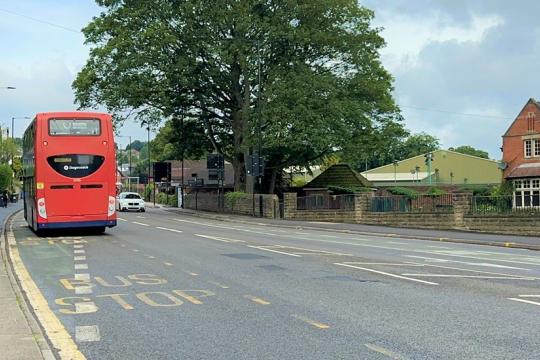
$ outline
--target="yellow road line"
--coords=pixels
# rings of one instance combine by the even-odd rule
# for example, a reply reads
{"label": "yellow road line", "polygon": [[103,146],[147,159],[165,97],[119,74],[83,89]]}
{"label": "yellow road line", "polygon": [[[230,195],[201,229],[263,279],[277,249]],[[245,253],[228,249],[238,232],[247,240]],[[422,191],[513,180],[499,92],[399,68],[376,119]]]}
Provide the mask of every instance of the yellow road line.
{"label": "yellow road line", "polygon": [[215,285],[223,289],[228,289],[229,287],[220,283],[212,281],[208,281],[208,283]]}
{"label": "yellow road line", "polygon": [[303,316],[293,314],[291,316],[297,319],[307,323],[319,329],[326,329],[330,328],[330,326],[326,324],[313,320]]}
{"label": "yellow road line", "polygon": [[82,360],[86,359],[60,321],[48,305],[47,301],[31,277],[20,256],[13,232],[12,222],[10,223],[7,235],[7,242],[9,246],[9,254],[16,274],[20,282],[21,286],[29,301],[33,310],[46,333],[54,348],[58,350],[58,354],[62,360]]}
{"label": "yellow road line", "polygon": [[263,299],[256,297],[252,295],[245,295],[244,297],[252,301],[261,305],[270,305],[271,303]]}
{"label": "yellow road line", "polygon": [[402,360],[406,359],[402,356],[396,353],[377,345],[368,343],[364,345],[369,349],[376,352],[380,353],[390,358],[391,359],[398,360]]}

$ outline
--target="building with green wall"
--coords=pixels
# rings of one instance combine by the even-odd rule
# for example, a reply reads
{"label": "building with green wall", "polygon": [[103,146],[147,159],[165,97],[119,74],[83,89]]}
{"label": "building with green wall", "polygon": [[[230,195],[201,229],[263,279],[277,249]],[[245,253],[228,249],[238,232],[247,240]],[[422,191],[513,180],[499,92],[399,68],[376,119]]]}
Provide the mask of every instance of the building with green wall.
{"label": "building with green wall", "polygon": [[425,154],[417,156],[366,171],[361,174],[377,187],[390,186],[402,186],[429,185],[431,180],[431,185],[458,185],[469,184],[473,185],[494,184],[499,184],[502,179],[502,172],[497,161],[464,154],[448,150],[437,150],[432,152],[433,158],[429,172]]}

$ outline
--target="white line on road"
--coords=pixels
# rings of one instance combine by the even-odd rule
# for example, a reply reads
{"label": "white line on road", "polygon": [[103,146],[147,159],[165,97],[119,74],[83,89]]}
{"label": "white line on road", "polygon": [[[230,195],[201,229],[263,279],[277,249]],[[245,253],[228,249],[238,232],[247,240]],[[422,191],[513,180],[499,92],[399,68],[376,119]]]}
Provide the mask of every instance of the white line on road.
{"label": "white line on road", "polygon": [[135,222],[137,221],[132,221],[133,224],[135,224],[143,226],[149,226],[149,225],[145,223]]}
{"label": "white line on road", "polygon": [[439,285],[438,283],[421,280],[390,273],[380,271],[372,269],[361,267],[356,266],[343,263],[334,263],[334,265],[342,266],[362,270],[379,274],[387,276],[401,279],[416,282],[423,283],[429,285]]}
{"label": "white line on road", "polygon": [[290,256],[297,257],[301,257],[303,256],[284,252],[283,252],[272,249],[270,249],[260,246],[255,246],[247,245],[247,247],[254,248],[260,250],[277,253]]}
{"label": "white line on road", "polygon": [[404,257],[415,258],[422,259],[426,261],[442,262],[444,263],[449,262],[462,264],[474,266],[491,267],[507,269],[520,270],[530,271],[530,269],[509,266],[496,264],[486,263],[479,263],[462,261],[437,258],[420,256],[410,255],[404,255]]}
{"label": "white line on road", "polygon": [[405,358],[398,354],[382,347],[374,344],[373,344],[368,343],[364,345],[369,349],[376,352],[380,353],[391,359],[396,360],[404,360]]}
{"label": "white line on road", "polygon": [[144,216],[138,215],[135,217],[144,219],[147,217]]}
{"label": "white line on road", "polygon": [[91,342],[100,341],[100,335],[99,328],[96,324],[91,326],[76,326],[75,329],[75,338],[76,342]]}
{"label": "white line on road", "polygon": [[86,270],[88,269],[88,265],[86,264],[75,264],[74,267],[75,270]]}
{"label": "white line on road", "polygon": [[521,302],[534,305],[540,306],[540,302],[536,302],[528,300],[517,298],[507,298],[510,300],[514,301]]}
{"label": "white line on road", "polygon": [[75,249],[74,252],[74,254],[84,254],[85,252],[85,250],[79,249]]}
{"label": "white line on road", "polygon": [[86,260],[86,256],[74,256],[74,261],[84,261]]}
{"label": "white line on road", "polygon": [[161,227],[155,227],[158,229],[168,231],[179,233],[181,233],[184,231],[169,228]]}
{"label": "white line on road", "polygon": [[74,249],[79,249],[83,248],[84,245],[80,244],[75,244],[74,247]]}
{"label": "white line on road", "polygon": [[75,294],[79,295],[86,294],[92,294],[92,286],[76,286],[75,289]]}
{"label": "white line on road", "polygon": [[75,312],[79,314],[83,314],[96,312],[97,311],[97,307],[94,302],[89,301],[91,302],[83,302],[75,303]]}
{"label": "white line on road", "polygon": [[229,243],[243,243],[246,241],[235,239],[225,238],[221,237],[207,236],[209,235],[193,234],[196,236],[205,238],[218,241]]}
{"label": "white line on road", "polygon": [[519,297],[528,298],[540,298],[540,295],[538,294],[534,294],[532,295],[518,295]]}
{"label": "white line on road", "polygon": [[467,275],[445,274],[440,274],[418,273],[404,273],[400,274],[405,276],[428,277],[433,277],[456,278],[466,278],[489,279],[499,279],[516,280],[520,280],[533,281],[537,279],[533,278],[522,277],[508,276],[499,276],[477,275]]}
{"label": "white line on road", "polygon": [[77,280],[85,280],[89,281],[90,279],[90,275],[87,273],[77,273],[79,274],[74,274],[74,279]]}
{"label": "white line on road", "polygon": [[116,219],[122,221],[127,222],[128,220],[122,218],[118,218]]}

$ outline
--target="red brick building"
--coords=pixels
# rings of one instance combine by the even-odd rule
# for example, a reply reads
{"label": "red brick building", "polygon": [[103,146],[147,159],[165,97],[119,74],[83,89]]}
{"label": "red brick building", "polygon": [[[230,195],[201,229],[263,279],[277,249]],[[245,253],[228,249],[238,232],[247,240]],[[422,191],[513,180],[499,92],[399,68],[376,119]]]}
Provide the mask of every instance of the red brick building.
{"label": "red brick building", "polygon": [[505,179],[514,183],[514,207],[536,207],[540,206],[540,103],[531,98],[525,105],[514,121],[503,136],[503,161],[506,166],[503,175]]}

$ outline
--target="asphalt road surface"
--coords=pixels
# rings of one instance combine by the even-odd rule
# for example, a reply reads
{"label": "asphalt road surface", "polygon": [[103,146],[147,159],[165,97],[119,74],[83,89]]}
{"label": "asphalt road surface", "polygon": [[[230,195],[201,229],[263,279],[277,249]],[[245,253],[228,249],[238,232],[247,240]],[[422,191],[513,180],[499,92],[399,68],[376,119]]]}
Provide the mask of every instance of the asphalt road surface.
{"label": "asphalt road surface", "polygon": [[224,222],[179,215],[157,209],[142,213],[120,213],[119,225],[104,235],[56,234],[47,238],[36,238],[19,215],[14,220],[13,227],[20,257],[53,312],[87,359],[539,359],[540,352],[540,253],[528,250],[327,232]]}

